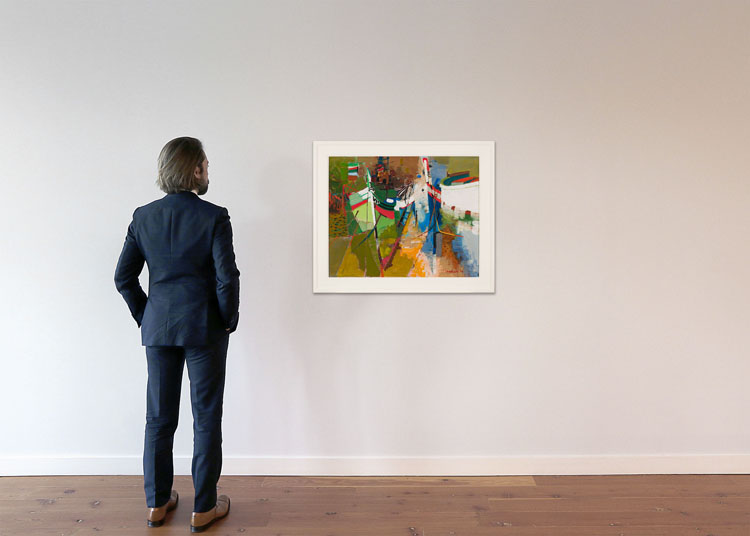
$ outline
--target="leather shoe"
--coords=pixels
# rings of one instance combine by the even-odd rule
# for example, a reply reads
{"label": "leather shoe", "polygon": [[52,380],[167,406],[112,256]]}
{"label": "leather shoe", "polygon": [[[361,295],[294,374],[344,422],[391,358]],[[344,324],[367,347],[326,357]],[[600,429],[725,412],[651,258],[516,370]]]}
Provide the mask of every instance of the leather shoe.
{"label": "leather shoe", "polygon": [[170,499],[167,504],[160,507],[153,508],[149,508],[147,519],[147,525],[150,527],[158,527],[163,525],[167,512],[174,510],[177,506],[179,500],[179,496],[176,490],[172,490]]}
{"label": "leather shoe", "polygon": [[230,498],[226,495],[218,495],[216,506],[207,512],[193,512],[191,520],[191,532],[194,533],[203,532],[212,525],[215,521],[228,515],[230,507]]}

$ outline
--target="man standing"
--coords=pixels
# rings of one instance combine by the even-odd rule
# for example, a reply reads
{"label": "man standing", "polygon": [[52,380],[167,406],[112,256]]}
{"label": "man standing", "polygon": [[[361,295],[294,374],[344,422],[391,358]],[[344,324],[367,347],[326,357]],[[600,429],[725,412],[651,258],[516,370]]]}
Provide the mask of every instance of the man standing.
{"label": "man standing", "polygon": [[[157,184],[167,195],[135,210],[115,272],[116,289],[121,293],[141,331],[142,345],[146,347],[148,368],[147,405],[143,463],[148,526],[161,526],[168,512],[177,506],[178,494],[173,489],[173,437],[177,428],[183,367],[187,361],[194,423],[194,446],[192,469],[195,499],[191,523],[191,532],[202,532],[216,520],[228,514],[230,501],[227,495],[217,496],[216,486],[221,473],[223,396],[229,334],[236,330],[239,316],[239,274],[235,261],[230,220],[227,209],[199,199],[208,189],[208,162],[200,140],[183,136],[166,143],[159,156]],[[145,262],[149,266],[149,296],[143,292],[138,278]]]}

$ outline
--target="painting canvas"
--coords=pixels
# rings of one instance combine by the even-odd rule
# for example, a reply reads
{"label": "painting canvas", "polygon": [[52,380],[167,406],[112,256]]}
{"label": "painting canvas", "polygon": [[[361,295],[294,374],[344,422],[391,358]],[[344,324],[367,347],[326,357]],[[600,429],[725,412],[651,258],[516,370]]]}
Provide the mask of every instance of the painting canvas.
{"label": "painting canvas", "polygon": [[315,142],[314,267],[314,292],[494,292],[494,206],[494,144],[490,142]]}

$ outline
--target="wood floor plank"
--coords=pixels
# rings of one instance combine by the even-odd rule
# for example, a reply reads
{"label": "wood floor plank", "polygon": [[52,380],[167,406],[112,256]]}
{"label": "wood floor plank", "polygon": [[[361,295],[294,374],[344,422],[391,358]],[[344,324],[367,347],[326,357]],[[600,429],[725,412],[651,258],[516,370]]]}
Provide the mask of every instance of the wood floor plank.
{"label": "wood floor plank", "polygon": [[422,477],[416,476],[394,477],[335,477],[315,476],[311,477],[301,476],[268,476],[263,483],[263,487],[281,487],[304,486],[308,487],[365,486],[372,487],[383,486],[387,487],[436,486],[468,486],[472,487],[485,486],[535,486],[534,476],[493,476],[471,477]]}
{"label": "wood floor plank", "polygon": [[668,498],[660,497],[653,498],[631,497],[607,498],[592,498],[555,499],[550,498],[514,499],[488,499],[489,511],[503,511],[512,510],[518,512],[563,512],[567,511],[584,512],[651,512],[677,512],[681,511],[692,512],[750,512],[750,498],[742,497],[709,498],[699,497]]}
{"label": "wood floor plank", "polygon": [[411,513],[393,512],[371,513],[333,512],[299,512],[281,513],[273,512],[267,526],[270,529],[300,529],[308,527],[326,528],[332,531],[338,531],[342,534],[351,527],[370,527],[379,529],[381,534],[393,534],[413,532],[417,533],[425,532],[429,533],[449,527],[457,527],[470,528],[478,526],[478,516],[472,512],[449,512]]}
{"label": "wood floor plank", "polygon": [[553,498],[594,497],[609,497],[613,498],[622,497],[750,497],[750,490],[748,486],[735,484],[729,482],[725,484],[708,484],[704,486],[694,485],[687,486],[667,485],[633,485],[623,484],[601,485],[591,484],[584,486],[568,485],[525,487],[496,489],[495,497],[500,498],[508,498],[517,497],[522,498],[545,497]]}
{"label": "wood floor plank", "polygon": [[631,475],[541,475],[532,477],[538,486],[571,485],[582,486],[593,485],[597,486],[616,485],[677,485],[682,486],[696,484],[701,486],[713,484],[719,484],[723,485],[730,482],[740,485],[750,485],[750,480],[742,475],[703,474],[698,475],[692,474],[635,474]]}
{"label": "wood floor plank", "polygon": [[750,511],[690,511],[683,509],[676,511],[657,512],[653,511],[635,512],[621,511],[614,507],[609,511],[521,511],[509,510],[502,512],[492,512],[480,513],[479,525],[484,526],[522,526],[551,527],[577,525],[582,526],[615,526],[644,525],[684,525],[688,523],[698,525],[704,524],[711,525],[745,525],[750,528]]}

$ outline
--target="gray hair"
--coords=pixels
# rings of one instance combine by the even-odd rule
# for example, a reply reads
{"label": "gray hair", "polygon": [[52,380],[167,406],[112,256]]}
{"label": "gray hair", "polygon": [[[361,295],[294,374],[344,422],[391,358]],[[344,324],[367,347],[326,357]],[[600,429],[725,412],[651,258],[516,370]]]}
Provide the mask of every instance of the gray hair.
{"label": "gray hair", "polygon": [[156,183],[163,192],[170,193],[176,193],[182,191],[189,191],[200,187],[200,182],[196,179],[194,172],[196,167],[202,168],[202,164],[206,157],[201,141],[195,138],[187,137],[179,137],[168,142],[163,148],[158,158],[158,177]]}

